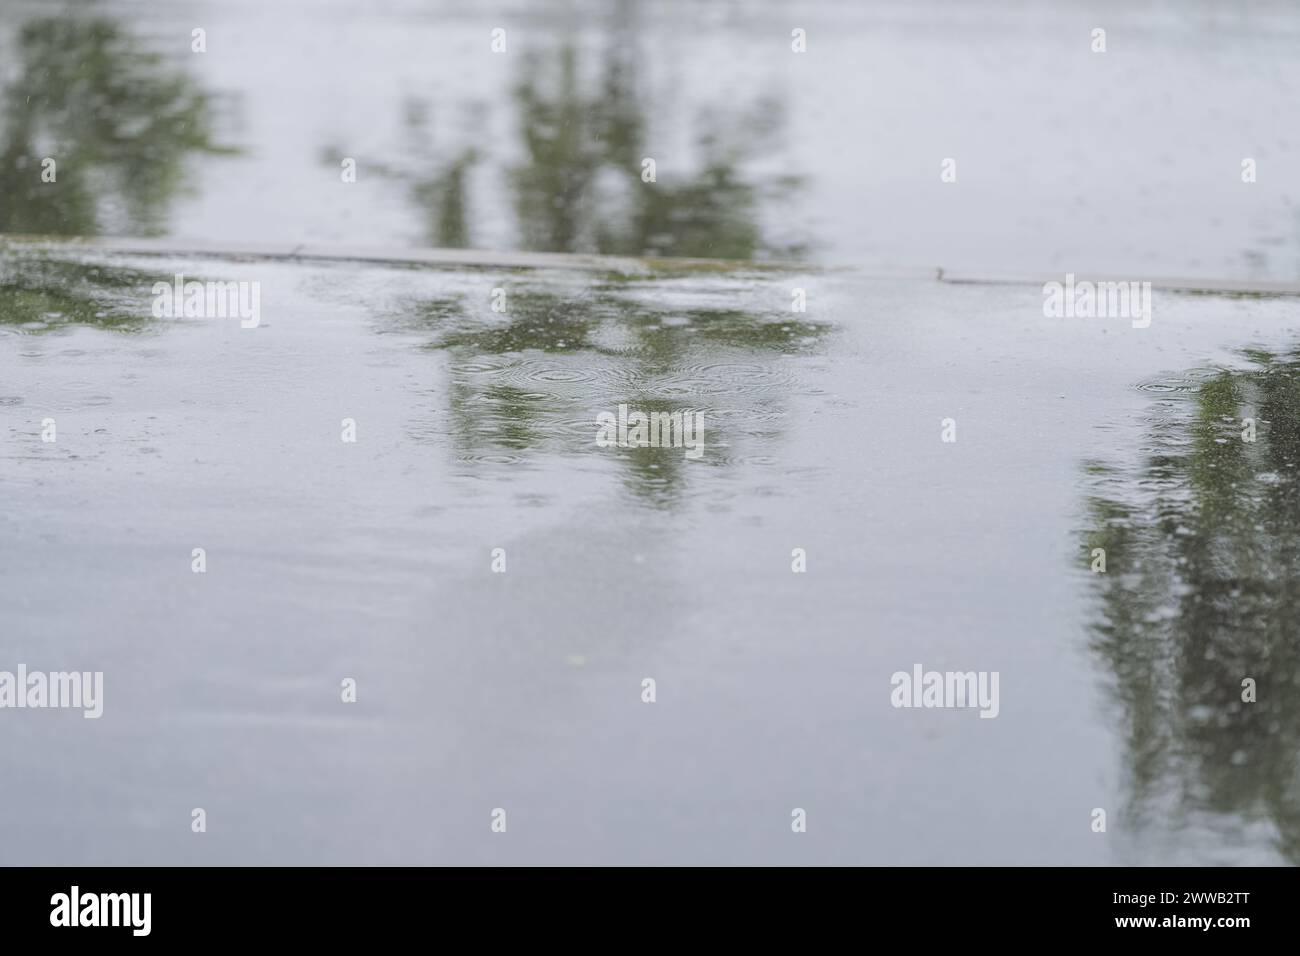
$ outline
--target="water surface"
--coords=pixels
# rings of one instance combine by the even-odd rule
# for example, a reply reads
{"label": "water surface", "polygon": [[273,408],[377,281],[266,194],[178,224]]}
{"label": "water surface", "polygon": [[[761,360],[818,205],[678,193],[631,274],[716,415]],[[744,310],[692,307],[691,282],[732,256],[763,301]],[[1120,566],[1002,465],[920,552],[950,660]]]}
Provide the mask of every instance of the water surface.
{"label": "water surface", "polygon": [[[749,269],[617,272],[438,269],[49,253],[23,249],[0,258],[0,655],[9,664],[105,671],[105,715],[97,722],[68,711],[5,711],[0,839],[12,863],[1296,863],[1295,543],[1297,328],[1290,299],[1157,294],[1153,322],[1043,319],[1040,289]],[[918,662],[935,669],[1000,671],[1000,716],[891,708],[889,676]],[[173,275],[262,282],[262,326],[242,330],[237,320],[152,318],[150,284]],[[704,412],[706,453],[597,447],[595,417],[618,406]],[[508,834],[490,833],[492,808],[509,810]],[[808,833],[790,833],[791,808],[808,810]],[[1258,680],[1258,703],[1240,703],[1242,677]],[[191,808],[207,809],[208,833],[190,833]],[[1257,442],[1240,441],[1241,417],[1258,419]],[[1091,573],[1092,548],[1108,549],[1107,574]],[[791,573],[791,549],[806,549],[808,573]],[[1090,832],[1095,807],[1108,809],[1108,833]],[[339,701],[345,677],[358,681],[358,703]],[[793,314],[791,288],[807,289],[808,311]],[[194,547],[207,549],[207,573],[190,572]],[[41,442],[43,419],[57,420],[58,442]],[[956,419],[958,441],[941,442],[942,419]],[[657,703],[640,701],[645,677],[657,680]],[[492,573],[494,548],[506,549],[507,573]],[[357,442],[340,441],[345,418],[356,421]]]}
{"label": "water surface", "polygon": [[[460,247],[816,261],[1026,274],[1106,271],[1137,275],[1290,280],[1300,279],[1300,219],[1292,171],[1300,161],[1299,10],[1287,2],[1092,3],[934,0],[851,3],[518,0],[467,5],[457,0],[109,0],[52,6],[43,0],[0,1],[0,232],[154,234],[248,242],[330,240]],[[46,156],[59,160],[57,185],[38,179]],[[207,30],[207,52],[191,52],[191,31]],[[807,31],[807,53],[790,50],[794,28]],[[1091,52],[1095,28],[1107,29],[1107,52]],[[640,178],[646,157],[657,162],[653,189]],[[957,182],[940,181],[943,160],[956,160]],[[1256,182],[1241,182],[1244,158],[1256,162]],[[356,183],[341,182],[346,158],[356,160]],[[492,53],[491,33],[505,29],[506,50]]]}

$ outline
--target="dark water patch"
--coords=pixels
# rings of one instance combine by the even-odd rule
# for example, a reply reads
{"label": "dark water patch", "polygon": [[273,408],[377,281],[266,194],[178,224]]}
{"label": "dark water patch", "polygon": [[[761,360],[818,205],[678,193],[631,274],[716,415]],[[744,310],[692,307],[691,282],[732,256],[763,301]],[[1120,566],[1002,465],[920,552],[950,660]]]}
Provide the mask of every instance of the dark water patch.
{"label": "dark water patch", "polygon": [[[796,320],[784,312],[715,307],[717,300],[769,299],[767,289],[756,294],[752,279],[672,280],[664,290],[652,282],[612,282],[603,277],[572,276],[562,281],[516,273],[500,285],[502,312],[494,312],[487,298],[473,306],[457,295],[404,302],[404,314],[385,322],[385,327],[429,333],[422,349],[449,355],[450,390],[446,401],[447,427],[462,463],[512,465],[538,454],[568,456],[606,455],[615,462],[638,500],[657,508],[690,498],[691,468],[743,468],[780,458],[762,447],[780,443],[791,395],[813,392],[792,357],[819,346],[832,327],[827,323]],[[705,425],[703,458],[687,462],[681,447],[599,448],[598,415],[615,415],[621,407],[641,413],[701,413]],[[756,447],[729,449],[741,437]],[[442,440],[441,430],[429,429],[431,440]]]}
{"label": "dark water patch", "polygon": [[139,331],[152,322],[150,289],[157,277],[131,269],[80,263],[55,256],[24,250],[0,249],[0,326],[22,334],[40,334],[79,325],[124,331]]}
{"label": "dark water patch", "polygon": [[[211,98],[183,71],[172,66],[116,18],[59,15],[26,19],[11,46],[13,79],[0,96],[0,232],[40,235],[93,235],[103,231],[123,231],[140,236],[162,233],[168,208],[183,186],[187,167],[196,154],[230,152],[213,141]],[[47,174],[46,158],[56,159],[52,180]]]}
{"label": "dark water patch", "polygon": [[[481,241],[482,208],[487,198],[473,188],[474,179],[486,177],[506,183],[507,197],[494,220],[507,231],[506,247],[536,251],[745,259],[800,256],[809,244],[808,239],[777,239],[764,224],[783,219],[778,210],[791,210],[804,181],[791,173],[757,175],[749,161],[781,150],[785,111],[779,94],[760,91],[741,100],[731,97],[693,107],[692,160],[666,163],[652,174],[642,161],[653,154],[652,120],[657,103],[643,77],[644,63],[634,54],[641,17],[634,5],[617,5],[604,20],[608,32],[599,49],[571,42],[533,47],[519,59],[506,108],[512,112],[511,149],[501,149],[479,135],[448,144],[445,123],[435,128],[433,98],[417,91],[400,107],[406,144],[397,157],[370,164],[380,177],[403,188],[419,215],[428,244],[445,248],[469,248]],[[346,137],[319,151],[321,162],[336,167]],[[475,127],[483,105],[469,102],[461,104],[467,127]],[[589,75],[594,68],[603,77],[593,84]]]}
{"label": "dark water patch", "polygon": [[1086,562],[1104,548],[1106,572],[1094,575],[1097,607],[1090,648],[1105,672],[1126,749],[1126,825],[1135,830],[1180,828],[1207,817],[1226,825],[1245,820],[1268,820],[1278,853],[1300,864],[1300,647],[1293,630],[1300,611],[1300,351],[1265,354],[1252,349],[1247,369],[1196,370],[1164,383],[1184,397],[1165,407],[1149,431],[1146,456],[1133,468],[1089,469],[1091,529],[1085,536]]}

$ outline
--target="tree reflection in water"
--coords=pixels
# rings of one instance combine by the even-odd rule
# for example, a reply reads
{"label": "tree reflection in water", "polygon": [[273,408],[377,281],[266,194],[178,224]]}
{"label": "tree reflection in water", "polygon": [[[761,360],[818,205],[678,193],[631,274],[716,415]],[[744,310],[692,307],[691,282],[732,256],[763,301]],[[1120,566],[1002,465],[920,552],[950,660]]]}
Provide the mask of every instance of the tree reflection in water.
{"label": "tree reflection in water", "polygon": [[[1088,549],[1105,548],[1107,573],[1095,575],[1101,610],[1093,627],[1092,650],[1106,666],[1116,713],[1125,730],[1126,802],[1123,823],[1137,833],[1159,824],[1175,831],[1194,826],[1272,829],[1271,841],[1285,860],[1300,864],[1300,414],[1300,349],[1284,355],[1248,351],[1249,368],[1198,373],[1168,386],[1161,414],[1152,421],[1145,461],[1134,475],[1093,463]],[[1257,702],[1243,702],[1243,679],[1257,682]],[[1256,441],[1243,441],[1244,418],[1256,419]]]}
{"label": "tree reflection in water", "polygon": [[[16,41],[19,75],[0,96],[0,232],[58,235],[92,235],[107,231],[154,235],[164,232],[166,212],[184,182],[187,160],[196,153],[229,152],[212,143],[210,98],[185,74],[170,67],[111,19],[37,18],[22,24]],[[48,157],[56,161],[54,182],[42,180],[42,161]]]}
{"label": "tree reflection in water", "polygon": [[[524,465],[531,454],[606,455],[623,464],[627,486],[637,499],[656,507],[671,506],[686,488],[691,468],[725,468],[737,462],[741,446],[752,448],[779,435],[788,414],[787,402],[797,383],[786,359],[818,350],[829,326],[784,312],[717,307],[712,296],[690,295],[691,285],[660,278],[632,284],[622,277],[596,278],[573,294],[542,287],[521,278],[507,287],[508,313],[494,316],[460,297],[421,301],[393,320],[392,329],[432,334],[427,348],[449,355],[451,436],[463,461]],[[681,448],[598,449],[596,415],[615,411],[620,403],[645,413],[702,411],[705,423],[704,454],[698,461],[687,461]]]}

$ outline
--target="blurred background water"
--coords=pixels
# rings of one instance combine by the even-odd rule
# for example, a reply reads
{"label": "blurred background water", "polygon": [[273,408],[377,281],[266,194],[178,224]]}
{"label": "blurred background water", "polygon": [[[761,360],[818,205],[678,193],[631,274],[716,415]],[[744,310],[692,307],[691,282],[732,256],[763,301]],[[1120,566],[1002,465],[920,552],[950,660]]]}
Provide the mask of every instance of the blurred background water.
{"label": "blurred background water", "polygon": [[[1045,319],[1037,286],[980,286],[791,268],[439,269],[92,253],[0,243],[0,666],[105,671],[105,717],[36,710],[0,712],[0,861],[19,863],[1298,863],[1300,434],[1293,425],[1300,376],[1294,299],[1158,293],[1150,329],[1118,321]],[[722,4],[154,3],[0,3],[0,229],[9,232],[385,243],[1027,271],[1096,270],[1296,279],[1296,215],[1283,169],[1295,169],[1297,13],[1285,4]],[[890,708],[889,675],[912,666],[1001,672],[1001,715]],[[595,416],[624,402],[650,411],[703,410],[706,455],[597,448]],[[175,275],[261,283],[263,323],[153,317],[151,286]],[[38,182],[45,155],[61,156],[57,185]],[[643,155],[659,163],[655,190],[638,180]],[[1240,183],[1241,157],[1259,159],[1259,183]],[[809,833],[790,833],[790,808],[808,809]],[[339,702],[341,677],[358,679],[358,704]],[[488,830],[496,806],[511,813],[505,838]],[[208,810],[209,833],[190,833],[190,808]],[[808,29],[809,53],[789,52],[792,27]],[[1095,25],[1109,30],[1105,56],[1087,50]],[[340,157],[358,159],[358,182],[340,183]],[[189,52],[192,27],[208,29],[208,53]],[[208,573],[190,573],[191,548],[208,549]],[[959,159],[958,183],[938,181],[945,156]],[[358,444],[339,442],[340,419],[357,420]],[[808,574],[790,573],[793,547],[808,549]],[[491,573],[491,548],[507,549],[508,573]],[[1108,550],[1108,574],[1090,573],[1094,547]],[[1259,420],[1258,442],[1239,440],[1244,416]],[[488,49],[495,26],[507,28],[507,54]],[[1090,831],[1095,806],[1111,815],[1107,834]],[[807,290],[808,312],[791,313],[791,288]],[[639,699],[646,676],[659,681],[656,705]],[[1257,703],[1239,699],[1244,676],[1258,680]],[[58,442],[40,441],[45,417],[58,420]],[[938,440],[951,415],[960,441]]]}
{"label": "blurred background water", "polygon": [[[1300,279],[1300,217],[1292,172],[1300,165],[1300,9],[1287,2],[875,2],[530,2],[465,4],[454,0],[280,0],[47,2],[3,0],[0,4],[0,232],[149,233],[212,239],[321,239],[503,249],[648,253],[1021,272],[1118,271],[1132,274]],[[39,158],[63,154],[57,202],[33,202]],[[656,159],[658,186],[646,190],[639,177],[643,157]],[[357,160],[357,183],[340,182],[342,158]],[[207,30],[207,53],[190,52],[194,27]],[[957,160],[957,183],[939,181],[945,158]],[[790,33],[807,30],[808,52],[792,53]],[[1095,26],[1108,31],[1105,54],[1090,50]],[[1241,182],[1241,161],[1256,160],[1258,182]],[[506,29],[506,52],[491,52],[491,30]]]}

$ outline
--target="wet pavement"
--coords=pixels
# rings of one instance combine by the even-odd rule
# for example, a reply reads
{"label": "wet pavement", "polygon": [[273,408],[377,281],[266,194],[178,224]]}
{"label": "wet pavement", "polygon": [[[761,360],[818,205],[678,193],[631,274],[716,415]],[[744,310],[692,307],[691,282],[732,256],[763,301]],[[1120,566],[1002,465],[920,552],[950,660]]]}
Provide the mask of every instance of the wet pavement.
{"label": "wet pavement", "polygon": [[[6,710],[0,748],[0,844],[11,863],[1295,863],[1299,658],[1294,637],[1300,440],[1290,422],[1300,372],[1294,299],[1157,293],[1149,329],[1110,319],[1044,319],[1041,288],[750,269],[467,269],[93,254],[12,246],[0,257],[0,624],[4,660],[33,668],[104,671],[103,717],[85,721],[77,711]],[[890,674],[924,668],[1000,672],[1000,713],[892,708]],[[238,318],[154,318],[152,284],[174,277],[261,283],[260,325],[242,329]],[[597,418],[623,404],[650,412],[702,411],[704,450],[599,447]],[[509,811],[507,838],[489,831],[491,809]],[[807,834],[790,834],[791,808],[807,810]],[[192,807],[207,810],[208,833],[190,833]],[[1108,810],[1108,832],[1091,832],[1093,808]],[[1242,704],[1240,682],[1257,680],[1258,702]],[[1240,440],[1244,416],[1257,420],[1257,441]],[[205,549],[206,573],[192,573],[193,548]],[[1106,574],[1092,572],[1096,547],[1107,549]],[[792,313],[792,289],[805,290],[806,312]],[[346,678],[356,680],[356,703],[340,700]],[[656,703],[642,702],[644,679],[656,680]]]}

